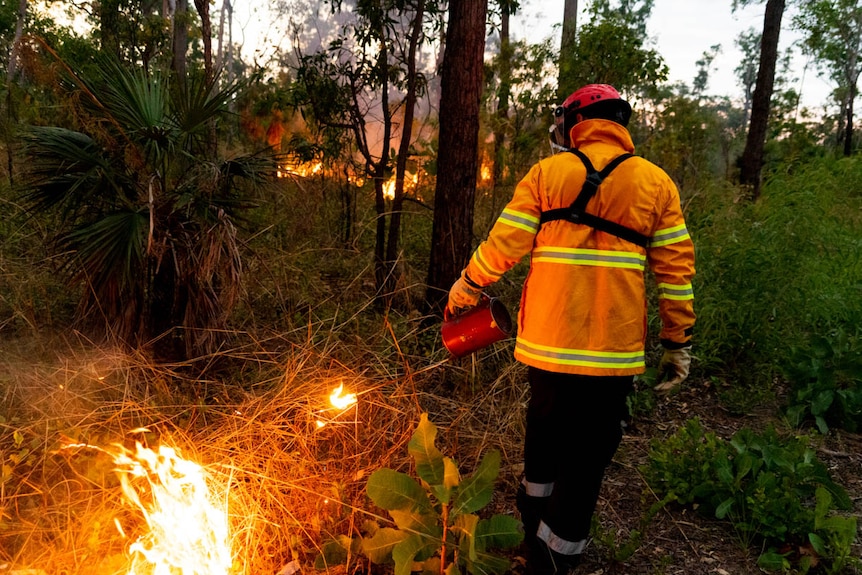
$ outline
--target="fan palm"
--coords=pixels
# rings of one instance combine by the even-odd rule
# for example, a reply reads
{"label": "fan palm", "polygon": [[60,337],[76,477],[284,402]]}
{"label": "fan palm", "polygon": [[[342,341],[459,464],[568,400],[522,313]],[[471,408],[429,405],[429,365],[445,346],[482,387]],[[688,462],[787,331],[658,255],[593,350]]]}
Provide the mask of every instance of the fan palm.
{"label": "fan palm", "polygon": [[128,69],[113,61],[100,61],[90,72],[69,75],[67,87],[81,127],[77,130],[58,127],[31,127],[24,136],[27,165],[25,197],[31,210],[58,215],[55,241],[66,257],[66,269],[74,281],[85,282],[80,310],[84,317],[102,317],[111,333],[132,344],[142,344],[171,331],[170,346],[159,348],[187,355],[213,351],[215,330],[223,327],[241,289],[242,264],[237,243],[237,219],[243,209],[249,207],[249,190],[272,172],[272,159],[264,156],[244,156],[226,160],[215,159],[214,123],[226,113],[227,105],[238,89],[236,85],[220,89],[203,81],[189,80],[173,88],[166,77]]}

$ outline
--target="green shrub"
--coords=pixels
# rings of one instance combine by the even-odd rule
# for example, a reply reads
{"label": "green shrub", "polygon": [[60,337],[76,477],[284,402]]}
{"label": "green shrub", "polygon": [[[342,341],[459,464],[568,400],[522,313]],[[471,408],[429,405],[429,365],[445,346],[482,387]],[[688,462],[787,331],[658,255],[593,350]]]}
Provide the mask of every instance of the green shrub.
{"label": "green shrub", "polygon": [[522,541],[523,535],[518,521],[510,516],[500,514],[484,519],[475,514],[491,501],[494,483],[499,473],[500,453],[494,450],[485,455],[473,475],[461,477],[455,462],[441,453],[435,445],[436,429],[423,412],[418,426],[408,444],[408,450],[414,461],[420,482],[403,473],[386,468],[375,471],[368,479],[367,493],[375,504],[389,513],[396,527],[382,527],[375,519],[364,522],[362,536],[353,539],[343,536],[325,546],[316,566],[322,568],[329,564],[342,562],[350,555],[360,553],[376,564],[394,561],[396,575],[408,575],[412,572],[457,574],[465,572],[476,575],[498,574],[508,570],[509,560],[491,553],[491,549],[513,547]]}
{"label": "green shrub", "polygon": [[790,361],[784,368],[784,373],[794,388],[790,398],[787,412],[792,424],[799,426],[809,417],[813,419],[821,432],[826,433],[829,427],[839,427],[852,432],[858,432],[862,427],[862,342],[858,335],[850,336],[840,328],[828,336],[814,336],[806,347],[794,348]]}
{"label": "green shrub", "polygon": [[[699,511],[730,522],[742,541],[747,544],[762,542],[768,549],[788,545],[804,545],[807,541],[831,542],[813,546],[815,550],[834,562],[848,554],[854,538],[846,539],[847,521],[852,522],[855,534],[855,519],[827,518],[834,505],[841,509],[850,509],[851,503],[844,489],[832,481],[826,468],[801,438],[782,439],[773,428],[759,434],[747,429],[739,430],[728,442],[704,430],[698,419],[693,419],[665,441],[654,440],[644,472],[648,484],[659,496],[684,505],[693,504]],[[764,563],[775,556],[767,554]]]}
{"label": "green shrub", "polygon": [[794,172],[775,175],[764,185],[762,197],[755,203],[739,200],[734,189],[717,187],[693,199],[687,213],[698,256],[698,274],[695,279],[696,309],[699,317],[696,329],[697,354],[700,367],[720,375],[730,386],[723,399],[750,403],[760,400],[790,360],[794,349],[804,348],[811,339],[842,329],[852,333],[862,322],[862,216],[862,199],[857,191],[862,181],[862,162],[855,159],[840,160],[822,159],[800,167]]}

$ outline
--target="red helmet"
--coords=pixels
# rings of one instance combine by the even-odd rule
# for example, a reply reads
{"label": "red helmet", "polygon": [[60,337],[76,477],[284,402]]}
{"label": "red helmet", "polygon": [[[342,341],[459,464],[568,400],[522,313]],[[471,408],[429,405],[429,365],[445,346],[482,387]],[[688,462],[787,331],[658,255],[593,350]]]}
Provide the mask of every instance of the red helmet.
{"label": "red helmet", "polygon": [[563,102],[562,107],[568,112],[573,112],[588,106],[602,100],[622,100],[621,96],[615,88],[607,84],[589,84],[575,91]]}

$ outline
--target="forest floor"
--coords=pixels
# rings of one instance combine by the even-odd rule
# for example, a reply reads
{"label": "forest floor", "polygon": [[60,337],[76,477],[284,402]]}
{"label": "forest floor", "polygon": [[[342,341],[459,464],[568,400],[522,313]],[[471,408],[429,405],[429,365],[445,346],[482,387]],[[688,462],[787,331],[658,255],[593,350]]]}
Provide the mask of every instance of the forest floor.
{"label": "forest floor", "polygon": [[[736,416],[722,408],[711,384],[686,384],[678,394],[662,399],[648,418],[636,419],[629,428],[613,461],[608,468],[596,512],[600,528],[599,533],[589,542],[575,575],[742,575],[766,573],[756,565],[760,550],[745,544],[729,522],[716,520],[689,508],[671,505],[663,507],[644,527],[642,523],[650,506],[657,501],[644,480],[639,468],[647,463],[651,439],[664,437],[693,417],[699,418],[705,428],[726,439],[741,428],[764,429],[774,418],[776,408]],[[827,466],[833,479],[847,490],[854,505],[851,515],[862,518],[862,435],[832,430],[817,451],[817,458]],[[523,559],[520,554],[514,554],[512,573],[523,574]],[[858,537],[854,550],[856,556],[862,557],[862,546]],[[633,539],[632,531],[643,529],[640,542]],[[858,573],[852,567],[841,574]]]}

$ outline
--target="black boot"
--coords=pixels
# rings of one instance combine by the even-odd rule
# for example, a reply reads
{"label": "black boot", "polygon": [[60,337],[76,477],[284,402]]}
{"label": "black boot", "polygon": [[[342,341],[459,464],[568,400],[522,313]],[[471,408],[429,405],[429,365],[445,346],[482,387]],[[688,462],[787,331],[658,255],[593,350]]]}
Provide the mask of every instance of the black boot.
{"label": "black boot", "polygon": [[573,575],[581,559],[581,555],[564,555],[550,549],[544,541],[536,537],[532,547],[528,547],[527,559],[525,571],[526,575]]}

